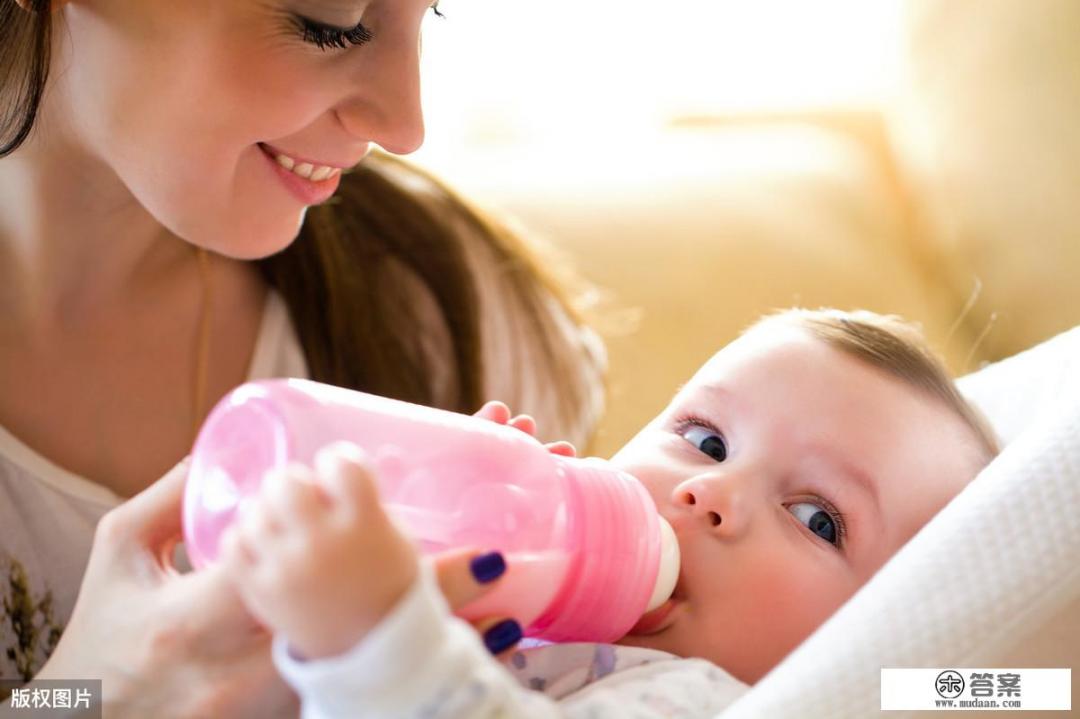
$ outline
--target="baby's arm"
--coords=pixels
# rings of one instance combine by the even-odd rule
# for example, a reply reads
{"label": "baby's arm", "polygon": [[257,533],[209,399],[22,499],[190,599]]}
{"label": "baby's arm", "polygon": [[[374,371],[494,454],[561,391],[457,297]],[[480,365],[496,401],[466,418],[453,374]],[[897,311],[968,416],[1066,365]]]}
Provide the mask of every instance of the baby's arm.
{"label": "baby's arm", "polygon": [[[545,719],[552,717],[709,717],[728,696],[708,689],[725,673],[699,660],[673,660],[611,676],[559,702],[522,686],[489,652],[470,625],[453,616],[428,564],[420,564],[414,547],[382,512],[372,478],[360,457],[350,460],[326,451],[316,459],[317,475],[296,464],[285,476],[271,476],[223,544],[222,556],[251,612],[275,632],[274,658],[280,672],[300,695],[305,719],[376,717],[448,719],[490,717]],[[655,671],[675,677],[689,672],[691,683],[678,685],[656,680]],[[645,691],[632,690],[645,681]],[[604,685],[620,686],[605,692]]]}

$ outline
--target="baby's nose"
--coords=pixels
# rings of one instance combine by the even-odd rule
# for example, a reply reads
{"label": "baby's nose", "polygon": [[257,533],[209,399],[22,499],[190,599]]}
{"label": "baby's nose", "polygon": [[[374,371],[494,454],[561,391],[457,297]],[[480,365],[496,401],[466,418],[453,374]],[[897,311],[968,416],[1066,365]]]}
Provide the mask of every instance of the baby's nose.
{"label": "baby's nose", "polygon": [[672,494],[672,502],[678,510],[688,513],[708,531],[716,533],[730,534],[738,529],[741,501],[738,488],[732,483],[721,478],[711,477],[707,478],[699,477],[684,482],[675,487]]}
{"label": "baby's nose", "polygon": [[691,511],[703,517],[713,526],[719,526],[723,520],[722,516],[715,510],[706,508],[703,503],[699,502],[697,495],[691,490],[685,490],[677,501],[688,507],[696,507]]}

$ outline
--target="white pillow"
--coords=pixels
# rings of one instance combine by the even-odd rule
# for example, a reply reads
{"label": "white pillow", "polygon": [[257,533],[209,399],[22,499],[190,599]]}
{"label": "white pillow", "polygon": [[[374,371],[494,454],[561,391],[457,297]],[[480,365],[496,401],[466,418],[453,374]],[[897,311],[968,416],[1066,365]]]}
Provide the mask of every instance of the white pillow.
{"label": "white pillow", "polygon": [[[725,719],[821,716],[833,718],[877,716],[880,706],[880,668],[885,667],[947,667],[1068,666],[1077,659],[1080,633],[1080,385],[1076,371],[1080,348],[1079,326],[1014,357],[999,362],[959,381],[960,390],[985,412],[1006,446],[993,462],[917,534],[842,608],[749,692],[720,715]],[[1034,634],[1049,640],[1038,653],[1023,650]],[[912,712],[912,717],[926,718],[928,712]],[[1022,656],[1024,664],[1009,664]]]}

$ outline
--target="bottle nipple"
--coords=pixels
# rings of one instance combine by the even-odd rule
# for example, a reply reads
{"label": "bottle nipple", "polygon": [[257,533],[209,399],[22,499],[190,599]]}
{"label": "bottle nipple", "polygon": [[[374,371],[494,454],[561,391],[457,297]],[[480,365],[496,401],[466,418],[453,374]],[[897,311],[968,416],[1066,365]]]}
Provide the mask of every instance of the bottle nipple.
{"label": "bottle nipple", "polygon": [[658,574],[652,595],[646,608],[646,612],[657,608],[670,598],[677,582],[680,570],[681,558],[678,540],[671,525],[662,517],[658,517],[660,525],[661,548]]}

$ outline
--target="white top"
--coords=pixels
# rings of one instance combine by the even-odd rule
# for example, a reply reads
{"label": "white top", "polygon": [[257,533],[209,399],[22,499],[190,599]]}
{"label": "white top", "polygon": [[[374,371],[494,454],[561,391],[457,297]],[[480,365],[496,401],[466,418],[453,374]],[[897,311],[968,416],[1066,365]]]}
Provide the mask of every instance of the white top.
{"label": "white top", "polygon": [[707,719],[715,716],[750,688],[719,667],[703,659],[683,659],[658,650],[593,643],[555,644],[514,652],[505,666],[492,657],[469,624],[451,615],[426,561],[417,581],[391,612],[360,642],[342,655],[307,663],[291,654],[283,636],[274,637],[274,661],[280,673],[302,698],[302,719],[471,719],[475,717],[512,717],[516,719],[555,719],[561,717],[600,719]]}
{"label": "white top", "polygon": [[[86,565],[96,525],[101,517],[124,500],[108,489],[49,461],[0,426],[0,598],[0,679],[29,679],[43,664],[71,613]],[[269,290],[256,344],[247,375],[248,380],[276,377],[309,377],[306,362],[283,299],[273,288]],[[41,630],[34,636],[18,636],[16,625],[29,626],[28,621]],[[51,630],[56,629],[55,638],[49,639]]]}
{"label": "white top", "polygon": [[[97,521],[123,500],[109,490],[50,462],[0,426],[0,679],[30,679],[44,664],[71,614],[88,558]],[[526,412],[536,417],[541,440],[568,439],[581,446],[604,409],[602,374],[606,366],[606,353],[598,335],[574,322],[551,295],[547,298],[549,317],[565,350],[578,360],[573,375],[557,377],[558,385],[552,388],[539,370],[547,363],[524,323],[516,321],[522,310],[515,302],[512,281],[482,242],[466,245],[477,286],[484,371],[483,397],[506,401],[514,412]],[[270,287],[247,380],[275,377],[311,377],[284,299]],[[454,395],[449,331],[442,322],[439,307],[424,285],[406,271],[386,279],[411,283],[424,326],[419,335],[431,360],[431,381],[446,401]],[[576,418],[559,418],[555,390],[574,384],[584,389],[585,400]],[[38,632],[19,632],[15,627],[37,627]],[[186,559],[181,552],[180,567]]]}

